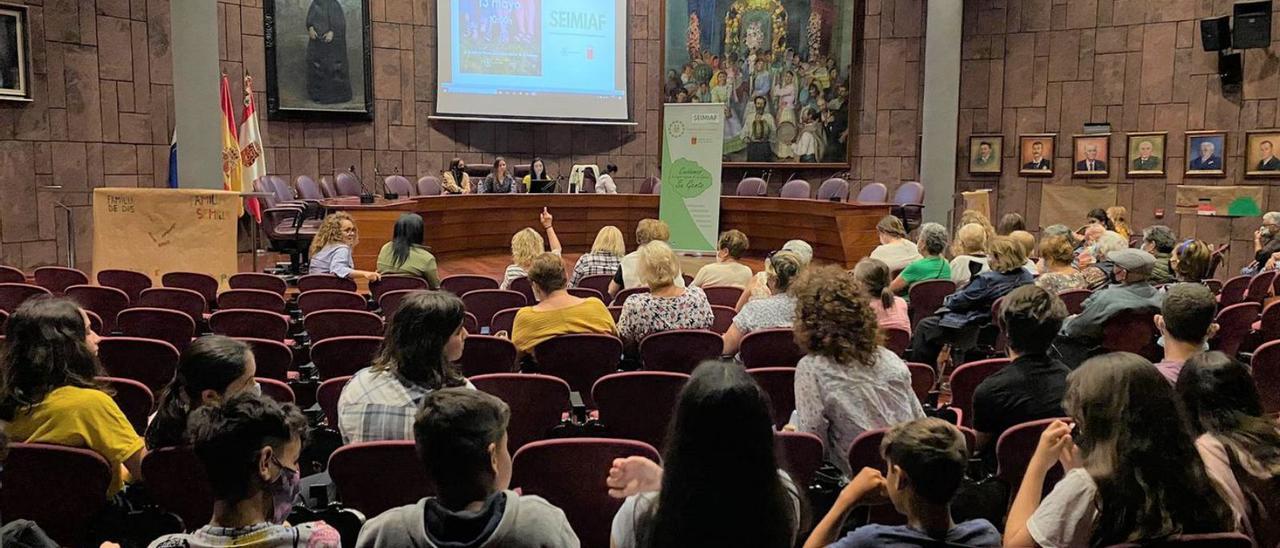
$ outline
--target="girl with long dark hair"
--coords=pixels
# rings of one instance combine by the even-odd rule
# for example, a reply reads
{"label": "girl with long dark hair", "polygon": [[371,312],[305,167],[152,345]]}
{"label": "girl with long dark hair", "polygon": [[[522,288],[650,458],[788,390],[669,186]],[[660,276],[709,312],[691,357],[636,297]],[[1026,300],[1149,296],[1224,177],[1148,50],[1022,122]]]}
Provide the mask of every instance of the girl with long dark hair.
{"label": "girl with long dark hair", "polygon": [[173,378],[160,394],[158,409],[147,429],[145,437],[147,448],[151,450],[188,444],[187,429],[189,415],[201,406],[218,405],[233,395],[245,392],[260,393],[260,388],[255,380],[256,364],[250,347],[243,342],[220,335],[212,335],[196,339],[182,354]]}
{"label": "girl with long dark hair", "polygon": [[706,362],[697,368],[679,396],[661,466],[643,457],[616,459],[607,479],[610,496],[627,498],[613,520],[611,543],[616,548],[688,546],[729,546],[794,547],[801,520],[800,490],[782,470],[774,453],[773,424],[767,397],[742,366],[726,362]]}
{"label": "girl with long dark hair", "polygon": [[529,169],[529,173],[522,178],[523,192],[528,193],[534,190],[532,186],[533,181],[544,180],[550,179],[545,166],[545,162],[539,157],[535,157],[531,163]]}
{"label": "girl with long dark hair", "polygon": [[442,179],[441,183],[442,189],[446,194],[468,194],[472,193],[472,186],[469,175],[466,171],[466,162],[460,158],[456,157],[450,161],[447,169],[442,172]]}
{"label": "girl with long dark hair", "polygon": [[424,222],[421,216],[415,213],[406,213],[401,215],[394,225],[392,240],[381,248],[377,261],[377,272],[382,275],[408,275],[425,279],[431,289],[439,289],[440,283],[436,259],[422,242],[424,241]]}

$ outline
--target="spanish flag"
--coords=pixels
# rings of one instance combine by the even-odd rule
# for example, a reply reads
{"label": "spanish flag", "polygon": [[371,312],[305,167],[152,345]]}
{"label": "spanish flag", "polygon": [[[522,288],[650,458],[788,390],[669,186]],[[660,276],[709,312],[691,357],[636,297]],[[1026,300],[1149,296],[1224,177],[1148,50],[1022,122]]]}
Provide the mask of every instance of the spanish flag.
{"label": "spanish flag", "polygon": [[[222,130],[222,163],[224,190],[241,192],[242,168],[240,157],[240,147],[237,135],[237,127],[233,113],[229,84],[227,75],[223,72],[220,85],[221,107],[223,117]],[[239,212],[243,215],[243,203]]]}

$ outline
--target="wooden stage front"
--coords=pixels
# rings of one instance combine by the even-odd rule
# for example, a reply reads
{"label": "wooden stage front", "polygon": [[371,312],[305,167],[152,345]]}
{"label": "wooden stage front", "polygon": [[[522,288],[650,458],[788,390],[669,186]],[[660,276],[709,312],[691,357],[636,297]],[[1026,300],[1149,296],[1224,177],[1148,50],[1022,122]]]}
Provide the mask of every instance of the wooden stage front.
{"label": "wooden stage front", "polygon": [[[325,208],[349,212],[355,220],[361,236],[353,257],[358,269],[374,270],[381,246],[391,239],[394,223],[402,213],[418,213],[425,221],[425,242],[439,258],[470,257],[508,254],[512,235],[526,226],[541,230],[538,213],[545,207],[555,216],[554,227],[567,253],[588,251],[598,231],[606,225],[617,226],[623,233],[629,249],[634,248],[634,230],[639,219],[659,217],[659,195],[618,194],[614,195],[582,194],[515,194],[511,195],[460,195],[419,197],[390,200],[379,199],[373,204],[360,204],[355,197],[325,200]],[[725,196],[721,198],[721,229],[735,228],[744,232],[757,252],[778,249],[789,239],[802,239],[813,245],[816,259],[851,267],[878,245],[875,227],[880,218],[890,213],[890,204],[843,203],[803,199]]]}

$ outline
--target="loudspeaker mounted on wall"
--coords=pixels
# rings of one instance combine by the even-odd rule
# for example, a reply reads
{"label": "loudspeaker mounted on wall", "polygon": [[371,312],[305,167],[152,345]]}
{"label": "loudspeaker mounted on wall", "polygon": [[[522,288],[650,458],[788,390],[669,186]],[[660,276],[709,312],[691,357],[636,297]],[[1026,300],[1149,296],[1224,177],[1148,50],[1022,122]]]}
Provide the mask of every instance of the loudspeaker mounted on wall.
{"label": "loudspeaker mounted on wall", "polygon": [[1218,70],[1221,84],[1225,87],[1239,86],[1242,82],[1242,55],[1239,53],[1220,53]]}
{"label": "loudspeaker mounted on wall", "polygon": [[1268,48],[1271,43],[1271,22],[1272,2],[1268,0],[1263,1],[1241,2],[1234,4],[1233,9],[1234,20],[1233,22],[1232,41],[1235,48],[1243,49],[1254,48]]}
{"label": "loudspeaker mounted on wall", "polygon": [[1232,48],[1232,40],[1230,22],[1230,17],[1223,16],[1217,18],[1205,19],[1200,22],[1202,42],[1203,50],[1208,52],[1225,50]]}

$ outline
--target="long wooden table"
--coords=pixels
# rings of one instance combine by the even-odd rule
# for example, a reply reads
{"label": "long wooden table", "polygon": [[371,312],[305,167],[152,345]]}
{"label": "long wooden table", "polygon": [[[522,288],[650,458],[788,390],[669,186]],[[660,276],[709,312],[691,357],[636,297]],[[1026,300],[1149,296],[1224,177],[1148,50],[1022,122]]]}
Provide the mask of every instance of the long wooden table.
{"label": "long wooden table", "polygon": [[[629,250],[634,246],[634,231],[639,219],[659,217],[659,195],[620,194],[517,194],[513,195],[462,195],[430,196],[385,200],[380,198],[373,204],[360,204],[357,198],[337,198],[324,201],[326,209],[347,212],[355,219],[361,240],[354,251],[356,268],[374,270],[379,249],[392,238],[394,223],[402,213],[418,213],[425,221],[425,243],[440,257],[509,254],[511,236],[525,226],[540,230],[539,213],[545,206],[554,216],[554,228],[567,251],[588,251],[599,229],[609,225],[617,226],[626,238]],[[721,200],[721,228],[742,230],[749,238],[752,250],[759,253],[780,248],[788,239],[802,239],[813,245],[816,259],[851,267],[879,244],[875,228],[879,219],[890,212],[890,204],[843,203],[790,198],[724,196]]]}

